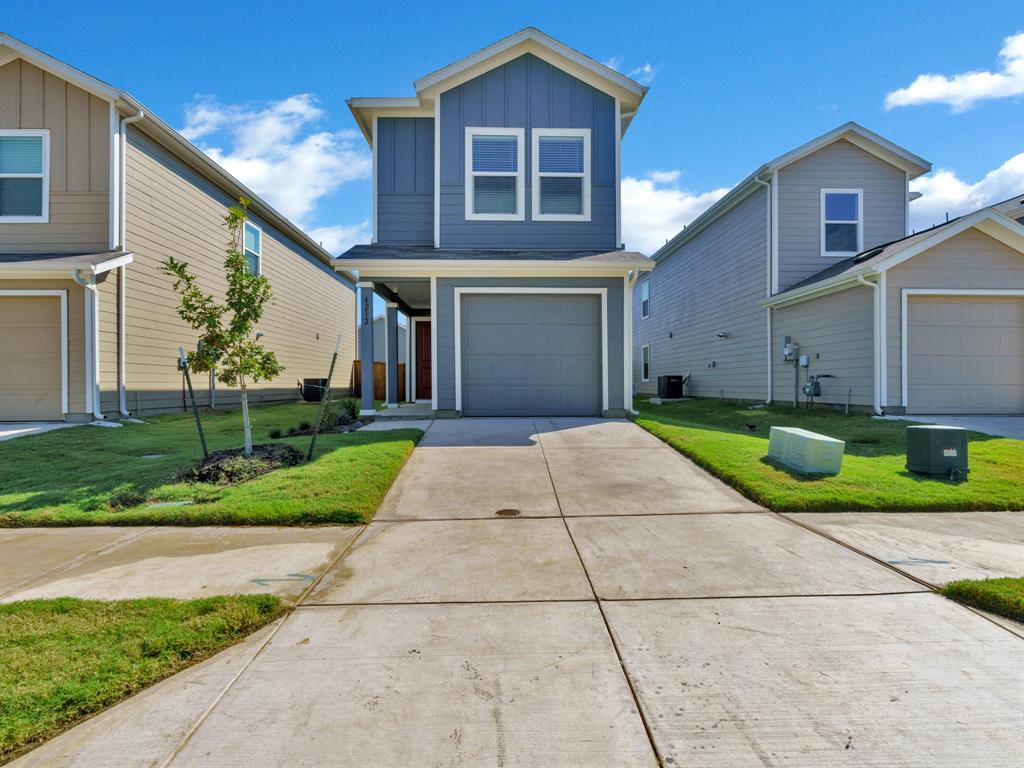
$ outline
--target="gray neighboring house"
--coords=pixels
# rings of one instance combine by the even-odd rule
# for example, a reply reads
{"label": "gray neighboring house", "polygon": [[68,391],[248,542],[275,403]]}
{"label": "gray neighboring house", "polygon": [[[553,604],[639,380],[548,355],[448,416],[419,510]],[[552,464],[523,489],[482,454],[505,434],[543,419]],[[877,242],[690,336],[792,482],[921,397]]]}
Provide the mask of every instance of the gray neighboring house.
{"label": "gray neighboring house", "polygon": [[921,232],[909,234],[910,181],[932,169],[928,162],[852,121],[763,165],[653,255],[657,268],[637,283],[634,298],[634,387],[641,393],[656,393],[658,375],[691,373],[688,394],[698,397],[804,404],[802,386],[810,376],[823,376],[817,402],[879,413],[1024,413],[1024,225],[1024,195]]}
{"label": "gray neighboring house", "polygon": [[[388,334],[386,313],[374,316],[374,361],[387,363],[387,349],[386,345]],[[406,326],[399,324],[396,330],[397,350],[397,360],[399,364],[405,364],[408,359],[408,332]]]}
{"label": "gray neighboring house", "polygon": [[404,98],[353,98],[348,103],[373,152],[373,242],[353,247],[334,261],[338,271],[358,273],[362,409],[373,413],[373,365],[378,345],[373,334],[373,293],[386,300],[388,407],[398,407],[398,313],[408,316],[411,352],[406,393],[439,416],[622,415],[631,407],[630,308],[633,282],[654,265],[644,255],[625,251],[621,245],[620,144],[647,88],[530,27],[415,81],[415,96]]}

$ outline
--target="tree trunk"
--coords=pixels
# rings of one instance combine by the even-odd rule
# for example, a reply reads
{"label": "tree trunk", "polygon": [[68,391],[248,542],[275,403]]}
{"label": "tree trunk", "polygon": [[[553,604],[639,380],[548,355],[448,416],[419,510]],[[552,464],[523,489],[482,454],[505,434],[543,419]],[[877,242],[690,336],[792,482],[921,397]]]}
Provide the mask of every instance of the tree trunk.
{"label": "tree trunk", "polygon": [[247,392],[244,377],[239,376],[239,381],[241,402],[243,418],[244,438],[244,456],[252,456],[252,436],[247,397]]}

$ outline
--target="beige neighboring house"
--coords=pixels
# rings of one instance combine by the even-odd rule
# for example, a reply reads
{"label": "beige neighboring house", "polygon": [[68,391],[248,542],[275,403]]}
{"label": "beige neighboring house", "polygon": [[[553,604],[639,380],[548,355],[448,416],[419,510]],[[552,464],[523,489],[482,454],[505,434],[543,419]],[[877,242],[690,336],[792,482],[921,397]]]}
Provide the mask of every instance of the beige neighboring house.
{"label": "beige neighboring house", "polygon": [[1024,414],[1024,194],[920,232],[910,232],[910,209],[917,196],[909,182],[931,170],[930,162],[851,121],[763,165],[653,255],[656,269],[636,283],[634,302],[634,387],[641,393],[655,393],[659,375],[691,375],[687,391],[690,396],[805,404],[804,383],[820,375],[818,403],[888,414]]}
{"label": "beige neighboring house", "polygon": [[[269,279],[276,297],[259,327],[268,348],[276,352],[286,371],[279,378],[253,386],[251,397],[258,402],[296,399],[299,379],[325,376],[338,336],[342,341],[338,367],[345,387],[355,350],[355,294],[351,276],[337,273],[330,265],[331,255],[131,96],[6,35],[0,33],[0,421],[85,420],[181,410],[185,403],[182,375],[174,366],[179,346],[194,347],[197,336],[176,315],[177,297],[160,265],[169,255],[189,262],[204,287],[220,294],[224,287],[222,267],[227,236],[222,216],[241,195],[251,199],[250,222],[246,228],[246,254],[253,268]],[[237,403],[237,393],[203,375],[194,382],[200,404],[224,407]]]}

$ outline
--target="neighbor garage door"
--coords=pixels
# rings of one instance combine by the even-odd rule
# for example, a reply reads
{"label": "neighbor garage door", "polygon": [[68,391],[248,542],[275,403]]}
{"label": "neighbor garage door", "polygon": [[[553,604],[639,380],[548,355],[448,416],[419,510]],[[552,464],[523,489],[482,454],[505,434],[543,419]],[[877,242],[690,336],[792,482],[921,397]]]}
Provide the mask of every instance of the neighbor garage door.
{"label": "neighbor garage door", "polygon": [[58,420],[63,418],[62,407],[61,328],[60,298],[48,297],[0,297],[0,421]]}
{"label": "neighbor garage door", "polygon": [[1024,413],[1024,297],[1004,297],[934,296],[909,298],[907,320],[908,413]]}
{"label": "neighbor garage door", "polygon": [[601,301],[597,294],[464,294],[461,299],[462,411],[466,416],[575,415],[598,415],[601,411]]}

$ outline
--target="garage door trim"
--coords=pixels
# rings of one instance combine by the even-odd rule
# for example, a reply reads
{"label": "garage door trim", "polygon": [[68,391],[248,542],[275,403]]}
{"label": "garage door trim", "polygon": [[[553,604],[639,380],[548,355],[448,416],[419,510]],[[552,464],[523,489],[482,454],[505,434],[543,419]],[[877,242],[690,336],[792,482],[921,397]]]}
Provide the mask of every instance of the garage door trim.
{"label": "garage door trim", "polygon": [[57,297],[60,301],[61,345],[61,405],[62,413],[66,415],[68,411],[68,328],[67,289],[46,290],[24,289],[0,289],[0,299],[6,296],[17,297]]}
{"label": "garage door trim", "polygon": [[607,411],[609,407],[608,380],[608,329],[607,288],[603,287],[454,287],[455,372],[455,405],[457,411],[462,411],[462,363],[461,312],[462,296],[468,294],[499,294],[598,295],[601,301],[601,391],[602,411]]}
{"label": "garage door trim", "polygon": [[902,288],[901,293],[901,401],[905,411],[909,408],[908,395],[909,385],[908,362],[908,311],[909,297],[914,296],[1015,297],[1024,297],[1024,289],[973,289],[967,288],[945,289],[911,288]]}

